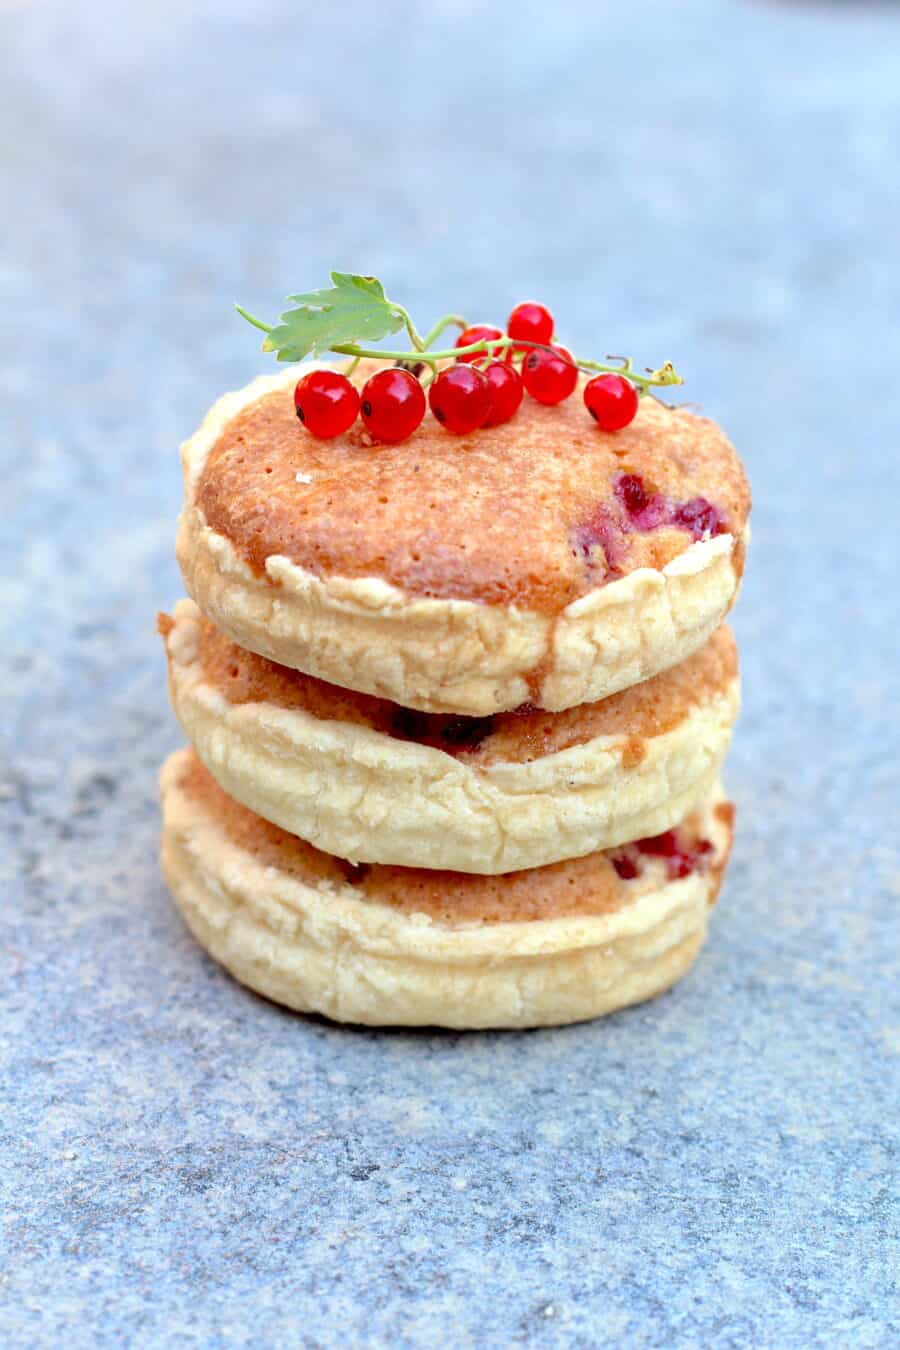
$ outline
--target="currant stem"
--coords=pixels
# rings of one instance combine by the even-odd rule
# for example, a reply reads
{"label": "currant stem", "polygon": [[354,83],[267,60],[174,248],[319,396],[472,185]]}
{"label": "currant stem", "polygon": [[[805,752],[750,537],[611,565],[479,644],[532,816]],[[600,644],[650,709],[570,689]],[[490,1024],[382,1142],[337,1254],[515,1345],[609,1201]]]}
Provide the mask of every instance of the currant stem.
{"label": "currant stem", "polygon": [[620,374],[636,386],[644,394],[650,387],[681,385],[685,382],[669,361],[659,369],[642,374],[633,371],[631,359],[614,357],[609,359],[622,363],[615,365],[576,358],[576,364],[583,370],[598,373],[613,373]]}
{"label": "currant stem", "polygon": [[482,341],[463,347],[435,351],[423,348],[412,351],[395,351],[378,348],[363,348],[353,343],[339,344],[329,349],[336,353],[346,355],[372,358],[380,360],[412,362],[423,361],[430,365],[435,365],[438,361],[455,359],[459,356],[477,352],[499,350],[512,345],[512,339],[503,338],[489,341]]}
{"label": "currant stem", "polygon": [[394,305],[394,309],[402,318],[410,338],[411,343],[417,352],[421,352],[427,345],[415,327],[411,317],[406,309],[399,305]]}
{"label": "currant stem", "polygon": [[235,308],[240,315],[253,326],[268,334],[272,332],[272,326],[268,325],[261,320],[252,315],[239,304],[235,304]]}
{"label": "currant stem", "polygon": [[[352,343],[337,345],[331,349],[338,354],[394,361],[424,361],[434,370],[438,361],[453,360],[466,355],[480,353],[490,357],[497,356],[510,347],[527,347],[534,350],[553,350],[551,346],[507,337],[501,337],[443,350],[419,349],[413,352],[389,351],[373,348],[362,348]],[[620,374],[630,380],[642,394],[652,387],[670,386],[683,384],[682,378],[669,362],[657,370],[641,374],[633,371],[630,359],[612,358],[617,364],[573,358],[575,365],[586,372]]]}
{"label": "currant stem", "polygon": [[448,327],[456,324],[462,332],[467,326],[467,321],[461,316],[454,314],[449,314],[442,317],[427,334],[424,340],[424,346],[427,350],[441,333]]}
{"label": "currant stem", "polygon": [[379,348],[362,348],[353,343],[336,345],[330,349],[340,354],[395,361],[425,361],[430,365],[442,360],[454,360],[460,356],[482,352],[488,355],[498,354],[512,345],[538,347],[542,344],[530,343],[505,337],[483,340],[463,346],[440,350],[422,349],[411,352],[390,351]]}

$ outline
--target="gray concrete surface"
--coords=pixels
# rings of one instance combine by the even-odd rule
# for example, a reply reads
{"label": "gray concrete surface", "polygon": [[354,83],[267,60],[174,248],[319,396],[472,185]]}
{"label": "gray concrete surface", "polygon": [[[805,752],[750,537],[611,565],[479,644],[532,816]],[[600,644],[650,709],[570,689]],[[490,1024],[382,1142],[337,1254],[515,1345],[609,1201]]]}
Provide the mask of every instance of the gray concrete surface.
{"label": "gray concrete surface", "polygon": [[[681,0],[657,5],[413,3],[132,5],[6,2],[0,5],[0,246],[0,448],[3,456],[2,767],[0,1342],[7,1346],[480,1346],[877,1347],[897,1345],[898,955],[898,557],[900,8],[888,5]],[[747,699],[728,779],[740,811],[737,852],[710,943],[693,975],[667,998],[597,1024],[528,1035],[371,1034],[290,1016],[238,989],[198,951],[170,906],[157,873],[156,766],[179,739],[167,708],[153,614],[180,594],[171,546],[180,490],[176,448],[214,396],[267,367],[230,301],[272,314],[285,291],[320,283],[330,265],[374,271],[424,319],[453,307],[490,319],[527,294],[547,299],[574,344],[684,366],[691,397],[725,424],[745,454],[756,492],[755,541],[738,619]]]}

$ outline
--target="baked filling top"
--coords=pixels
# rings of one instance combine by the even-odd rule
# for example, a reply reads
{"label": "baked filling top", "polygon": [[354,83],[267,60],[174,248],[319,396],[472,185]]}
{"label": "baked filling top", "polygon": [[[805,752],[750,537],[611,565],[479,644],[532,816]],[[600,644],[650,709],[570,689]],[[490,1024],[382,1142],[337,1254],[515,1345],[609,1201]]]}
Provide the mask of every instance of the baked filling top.
{"label": "baked filling top", "polygon": [[[196,501],[210,527],[228,539],[254,572],[263,574],[267,557],[279,555],[321,577],[378,577],[417,597],[455,598],[522,607],[553,615],[593,589],[641,567],[661,568],[699,539],[726,532],[741,540],[750,508],[749,490],[740,460],[722,431],[711,420],[643,398],[636,420],[616,433],[601,433],[586,416],[578,395],[552,408],[527,398],[512,421],[465,436],[450,436],[428,417],[409,440],[396,445],[373,445],[361,422],[333,440],[321,441],[305,433],[297,419],[291,391],[287,387],[251,403],[228,424],[209,453],[196,485]],[[735,571],[743,570],[743,549],[734,552]],[[361,383],[369,372],[364,362],[354,378]]]}

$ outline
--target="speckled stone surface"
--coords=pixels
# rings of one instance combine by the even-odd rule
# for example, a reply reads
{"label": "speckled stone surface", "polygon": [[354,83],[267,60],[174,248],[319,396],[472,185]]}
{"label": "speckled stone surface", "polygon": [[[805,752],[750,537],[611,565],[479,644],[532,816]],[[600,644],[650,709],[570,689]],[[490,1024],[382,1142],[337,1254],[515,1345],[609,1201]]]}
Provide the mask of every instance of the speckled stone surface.
{"label": "speckled stone surface", "polygon": [[[898,990],[898,552],[900,7],[889,5],[680,0],[656,6],[428,4],[84,4],[0,4],[0,173],[5,191],[0,262],[0,447],[3,457],[2,1027],[0,1341],[4,1346],[485,1346],[881,1347],[898,1345],[897,1148],[900,1053]],[[152,616],[180,594],[171,546],[180,490],[176,447],[215,395],[266,368],[251,335],[228,311],[234,297],[268,314],[288,289],[319,283],[329,265],[371,269],[425,319],[453,306],[487,319],[532,292],[551,303],[573,345],[677,360],[690,377],[689,395],[723,421],[745,453],[756,491],[755,546],[736,625],[744,650],[746,705],[728,776],[741,813],[736,856],[709,944],[693,974],[668,997],[597,1024],[527,1035],[372,1034],[290,1016],[239,989],[192,944],[157,876],[156,766],[177,741]]]}

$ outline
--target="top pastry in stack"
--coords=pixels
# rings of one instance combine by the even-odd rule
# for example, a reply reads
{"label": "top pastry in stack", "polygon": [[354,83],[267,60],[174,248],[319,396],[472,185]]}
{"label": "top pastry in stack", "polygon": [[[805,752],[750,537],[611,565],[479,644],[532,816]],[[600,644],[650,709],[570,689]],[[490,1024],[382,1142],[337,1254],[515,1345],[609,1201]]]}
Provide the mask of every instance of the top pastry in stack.
{"label": "top pastry in stack", "polygon": [[[464,360],[453,364],[427,346],[432,409],[401,442],[373,437],[386,370],[419,383],[420,372],[357,356],[350,379],[362,393],[363,420],[321,440],[305,427],[296,370],[259,380],[217,402],[182,451],[186,495],[176,550],[190,597],[161,618],[174,710],[193,748],[171,756],[162,773],[164,873],[189,926],[206,948],[243,983],[291,1007],[355,1023],[525,1028],[591,1018],[659,993],[688,969],[703,940],[731,846],[733,809],[720,792],[719,773],[739,704],[737,652],[724,618],[736,597],[744,562],[750,494],[737,454],[712,421],[644,397],[625,425],[618,379],[636,391],[674,378],[604,372],[565,353],[574,396],[544,401],[534,353],[562,352],[545,339],[518,349],[498,337],[460,338]],[[461,419],[439,377],[464,364],[481,379],[502,360],[530,394],[508,419],[453,436],[446,425]],[[591,391],[609,375],[604,402]],[[329,343],[354,355],[360,343]]]}

